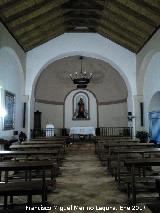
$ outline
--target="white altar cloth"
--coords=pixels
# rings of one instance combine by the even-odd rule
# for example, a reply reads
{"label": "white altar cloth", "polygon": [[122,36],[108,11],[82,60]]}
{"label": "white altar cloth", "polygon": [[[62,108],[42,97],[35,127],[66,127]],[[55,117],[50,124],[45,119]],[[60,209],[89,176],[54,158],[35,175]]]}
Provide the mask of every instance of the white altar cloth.
{"label": "white altar cloth", "polygon": [[69,135],[91,135],[96,136],[95,132],[95,128],[93,127],[72,127],[71,126]]}

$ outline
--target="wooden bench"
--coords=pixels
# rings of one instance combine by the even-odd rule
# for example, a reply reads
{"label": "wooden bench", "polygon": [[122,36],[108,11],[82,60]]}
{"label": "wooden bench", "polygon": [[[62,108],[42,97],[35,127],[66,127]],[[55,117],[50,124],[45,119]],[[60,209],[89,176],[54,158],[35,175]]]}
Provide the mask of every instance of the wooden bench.
{"label": "wooden bench", "polygon": [[4,196],[4,207],[5,209],[8,205],[8,196],[11,196],[10,203],[13,204],[13,196],[27,196],[27,204],[31,205],[32,203],[32,195],[41,195],[42,199],[42,204],[44,205],[47,201],[47,183],[48,182],[44,183],[41,181],[20,181],[22,182],[17,182],[16,184],[12,182],[13,183],[1,183],[0,186],[0,196]]}
{"label": "wooden bench", "polygon": [[158,192],[160,198],[160,179],[156,179],[155,181],[156,187],[157,192]]}
{"label": "wooden bench", "polygon": [[[157,158],[148,158],[150,159],[145,159],[125,160],[124,164],[126,165],[124,166],[130,167],[131,175],[131,185],[132,201],[131,199],[132,204],[136,205],[136,195],[137,189],[136,184],[137,184],[136,180],[137,180],[135,176],[135,169],[137,168],[141,168],[149,166],[160,166],[160,160],[159,158],[155,159]],[[155,183],[154,186],[155,188]]]}
{"label": "wooden bench", "polygon": [[[135,193],[138,194],[136,193],[149,192],[154,192],[156,191],[155,182],[156,176],[150,176],[146,177],[135,177],[135,180],[136,184],[134,185],[135,189]],[[121,180],[123,184],[119,185],[119,189],[123,191],[126,191],[128,196],[128,200],[130,199],[131,193],[132,187],[131,189],[132,182],[132,178],[130,177],[125,177]],[[124,185],[126,184],[127,186]]]}

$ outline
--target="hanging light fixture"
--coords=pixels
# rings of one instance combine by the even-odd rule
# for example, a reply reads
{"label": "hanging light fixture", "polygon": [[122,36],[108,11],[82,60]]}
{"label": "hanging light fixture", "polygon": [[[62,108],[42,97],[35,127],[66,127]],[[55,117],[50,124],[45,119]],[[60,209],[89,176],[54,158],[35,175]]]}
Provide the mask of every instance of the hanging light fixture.
{"label": "hanging light fixture", "polygon": [[82,65],[83,56],[79,56],[81,57],[79,59],[81,60],[81,69],[79,75],[76,71],[74,74],[69,74],[69,76],[73,82],[73,83],[77,85],[77,88],[86,88],[88,84],[92,78],[93,77],[93,73],[91,72],[92,73],[88,73],[82,69],[83,68]]}

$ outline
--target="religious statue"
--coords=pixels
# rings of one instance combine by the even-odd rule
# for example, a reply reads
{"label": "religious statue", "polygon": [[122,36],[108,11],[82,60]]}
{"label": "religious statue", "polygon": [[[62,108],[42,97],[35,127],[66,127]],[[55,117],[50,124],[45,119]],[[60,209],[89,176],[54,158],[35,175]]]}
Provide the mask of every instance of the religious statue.
{"label": "religious statue", "polygon": [[81,97],[78,103],[78,116],[77,114],[76,118],[86,118],[86,114],[83,100]]}

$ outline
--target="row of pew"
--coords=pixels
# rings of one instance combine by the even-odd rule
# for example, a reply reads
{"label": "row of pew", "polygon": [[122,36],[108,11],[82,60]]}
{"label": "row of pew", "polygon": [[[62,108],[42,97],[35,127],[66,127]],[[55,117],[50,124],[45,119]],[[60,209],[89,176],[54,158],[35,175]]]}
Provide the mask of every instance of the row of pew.
{"label": "row of pew", "polygon": [[25,141],[20,144],[14,144],[10,146],[9,150],[0,150],[0,196],[3,200],[2,207],[0,207],[0,212],[9,212],[9,210],[12,212],[17,212],[17,209],[15,209],[14,200],[13,201],[14,196],[26,196],[27,198],[25,205],[31,206],[35,205],[32,199],[33,195],[40,195],[41,199],[38,205],[43,205],[43,206],[47,204],[47,199],[49,191],[53,192],[56,188],[56,177],[61,173],[60,168],[62,164],[65,154],[66,150],[66,137],[51,137],[49,138],[41,138],[35,139],[31,141]]}
{"label": "row of pew", "polygon": [[137,140],[134,140],[126,138],[118,138],[98,138],[95,144],[95,151],[103,166],[106,166],[108,173],[114,176],[118,189],[127,193],[128,197],[128,203],[134,205],[138,203],[150,203],[154,202],[156,203],[160,203],[159,199],[160,189],[160,149],[155,144],[151,143],[141,143]]}

